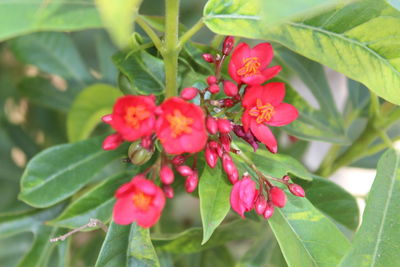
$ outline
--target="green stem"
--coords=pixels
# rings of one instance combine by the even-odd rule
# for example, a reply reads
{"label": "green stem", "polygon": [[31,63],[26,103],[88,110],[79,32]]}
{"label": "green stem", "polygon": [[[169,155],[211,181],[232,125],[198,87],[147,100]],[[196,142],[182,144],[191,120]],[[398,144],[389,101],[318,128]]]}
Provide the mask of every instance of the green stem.
{"label": "green stem", "polygon": [[165,84],[166,82],[165,96],[168,98],[177,95],[177,85],[178,63],[178,56],[179,52],[178,45],[178,41],[179,13],[179,0],[166,0],[165,3],[166,12],[165,19],[165,44],[164,49],[162,53],[164,59],[165,73]]}
{"label": "green stem", "polygon": [[203,27],[204,23],[202,18],[194,25],[184,34],[183,35],[180,39],[180,40],[178,44],[178,49],[181,50],[184,44],[194,35]]}
{"label": "green stem", "polygon": [[136,23],[142,28],[153,42],[156,48],[162,53],[162,43],[158,36],[157,35],[153,30],[141,16],[138,16],[137,20],[136,18]]}

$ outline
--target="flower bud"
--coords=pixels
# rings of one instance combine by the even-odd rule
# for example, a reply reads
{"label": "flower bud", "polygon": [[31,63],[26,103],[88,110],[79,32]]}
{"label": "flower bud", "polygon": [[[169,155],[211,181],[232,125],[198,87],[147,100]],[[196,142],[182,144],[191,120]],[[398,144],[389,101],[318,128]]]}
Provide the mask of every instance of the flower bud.
{"label": "flower bud", "polygon": [[288,188],[293,195],[300,197],[305,197],[305,192],[304,190],[300,185],[296,184],[290,184],[289,183]]}
{"label": "flower bud", "polygon": [[221,106],[226,107],[231,107],[235,104],[233,100],[229,98],[226,98],[221,101],[223,101],[223,105]]}
{"label": "flower bud", "polygon": [[256,139],[252,133],[251,131],[245,132],[243,127],[240,125],[234,125],[233,128],[234,133],[240,138],[241,138],[252,146],[254,150],[254,153],[258,148],[258,144]]}
{"label": "flower bud", "polygon": [[222,155],[223,157],[224,151],[221,144],[217,143],[217,147],[216,150],[217,154],[221,159]]}
{"label": "flower bud", "polygon": [[282,178],[283,181],[285,182],[289,182],[290,180],[290,176],[286,175],[285,174]]}
{"label": "flower bud", "polygon": [[183,98],[185,100],[193,100],[191,99],[195,98],[198,93],[198,89],[194,87],[187,87],[182,90],[180,94],[181,98]]}
{"label": "flower bud", "polygon": [[103,122],[107,124],[111,124],[112,122],[112,114],[109,114],[105,115],[101,118]]}
{"label": "flower bud", "polygon": [[160,179],[163,184],[169,185],[173,183],[174,179],[174,174],[172,170],[168,165],[164,165],[160,170]]}
{"label": "flower bud", "polygon": [[224,55],[228,55],[232,51],[234,44],[234,37],[232,36],[227,36],[224,40],[223,45],[222,52]]}
{"label": "flower bud", "polygon": [[214,94],[218,93],[220,89],[218,85],[216,84],[211,84],[208,89],[209,92],[213,94]]}
{"label": "flower bud", "polygon": [[217,79],[216,76],[210,75],[212,76],[208,76],[207,79],[207,84],[210,86],[217,83]]}
{"label": "flower bud", "polygon": [[218,122],[218,129],[220,133],[229,133],[232,129],[232,125],[230,121],[226,119],[218,119],[217,124]]}
{"label": "flower bud", "polygon": [[230,81],[227,80],[223,82],[223,87],[224,93],[228,96],[232,96],[232,97],[238,94],[238,88],[236,84]]}
{"label": "flower bud", "polygon": [[163,185],[162,189],[163,189],[165,197],[168,198],[172,199],[174,196],[174,192],[173,188],[169,185]]}
{"label": "flower bud", "polygon": [[118,133],[114,133],[106,137],[103,142],[102,146],[103,150],[113,150],[117,148],[123,141],[123,140],[122,136]]}
{"label": "flower bud", "polygon": [[270,196],[270,199],[274,205],[281,208],[284,207],[287,201],[287,199],[286,195],[284,191],[278,187],[274,187],[276,186],[272,187],[271,188],[269,192]]}
{"label": "flower bud", "polygon": [[265,211],[267,206],[267,202],[263,195],[261,193],[255,202],[254,205],[255,210],[259,215],[263,215]]}
{"label": "flower bud", "polygon": [[142,165],[148,161],[152,156],[154,152],[154,146],[149,150],[143,147],[142,146],[140,141],[135,141],[135,142],[131,144],[128,150],[128,158],[129,156],[131,162],[136,165]]}
{"label": "flower bud", "polygon": [[274,207],[272,203],[268,201],[263,215],[265,219],[269,219],[271,216],[272,218],[272,216],[274,212]]}
{"label": "flower bud", "polygon": [[238,181],[239,175],[239,173],[236,167],[236,165],[234,169],[233,169],[232,173],[228,175],[228,180],[233,184],[234,184]]}
{"label": "flower bud", "polygon": [[202,57],[205,61],[209,63],[213,63],[214,61],[214,56],[208,53],[206,53],[202,55]]}
{"label": "flower bud", "polygon": [[177,169],[178,173],[183,176],[189,176],[193,174],[193,171],[189,166],[185,165],[180,165],[182,166],[178,166]]}
{"label": "flower bud", "polygon": [[194,191],[195,190],[197,186],[199,181],[197,172],[195,171],[194,170],[193,174],[188,176],[185,182],[185,188],[186,192],[190,193]]}
{"label": "flower bud", "polygon": [[141,142],[141,146],[146,149],[149,150],[151,150],[152,149],[153,141],[151,137],[152,136],[144,136],[146,137],[142,137]]}
{"label": "flower bud", "polygon": [[173,156],[172,163],[177,166],[182,165],[185,161],[185,157],[182,155],[178,155],[174,157]]}
{"label": "flower bud", "polygon": [[206,121],[206,127],[209,133],[212,134],[216,134],[218,131],[218,126],[217,121],[214,117],[210,116],[207,116]]}
{"label": "flower bud", "polygon": [[209,146],[211,145],[207,145],[205,151],[205,159],[208,165],[212,168],[214,168],[216,165],[218,161],[218,156],[216,151]]}
{"label": "flower bud", "polygon": [[229,135],[230,134],[220,134],[220,135],[219,139],[222,145],[223,149],[227,152],[229,152],[230,151],[231,139]]}
{"label": "flower bud", "polygon": [[222,163],[224,171],[226,172],[228,176],[229,176],[237,172],[237,170],[236,166],[232,160],[232,159],[228,153],[224,153],[222,157]]}

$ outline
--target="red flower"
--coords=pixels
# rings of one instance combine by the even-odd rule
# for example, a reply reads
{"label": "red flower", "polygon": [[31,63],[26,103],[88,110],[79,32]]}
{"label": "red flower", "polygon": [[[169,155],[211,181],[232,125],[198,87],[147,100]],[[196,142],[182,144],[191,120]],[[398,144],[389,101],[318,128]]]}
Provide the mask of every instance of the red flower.
{"label": "red flower", "polygon": [[241,180],[235,183],[232,189],[230,197],[230,201],[232,209],[238,213],[244,219],[244,212],[250,211],[253,208],[255,199],[259,191],[256,188],[256,184],[250,177],[246,177]]}
{"label": "red flower", "polygon": [[156,223],[160,217],[160,216],[165,204],[165,198],[162,190],[151,181],[146,179],[143,175],[136,175],[130,182],[123,185],[117,190],[115,196],[117,199],[113,212],[113,218],[115,223],[125,225],[135,222],[140,226],[146,228],[150,227]]}
{"label": "red flower", "polygon": [[128,95],[122,97],[117,100],[114,106],[111,121],[109,122],[114,129],[121,135],[124,140],[130,141],[134,141],[144,136],[148,136],[153,132],[155,121],[154,111],[156,107],[154,101],[154,96],[138,96]]}
{"label": "red flower", "polygon": [[228,71],[231,77],[239,84],[243,83],[251,85],[259,85],[272,78],[278,74],[281,70],[281,66],[274,66],[268,69],[268,65],[269,65],[273,57],[273,50],[271,44],[267,43],[262,43],[257,45],[252,49],[245,43],[240,43],[235,49],[233,53],[228,67]]}
{"label": "red flower", "polygon": [[205,116],[201,108],[195,104],[189,103],[178,97],[173,97],[166,100],[161,104],[159,113],[161,113],[156,123],[156,132],[158,137],[166,152],[170,154],[181,154],[186,152],[193,153],[201,151],[205,146],[207,139],[207,135],[205,127]]}
{"label": "red flower", "polygon": [[253,134],[260,142],[264,143],[269,150],[273,153],[277,153],[277,141],[269,128],[265,124],[272,126],[283,126],[288,124],[295,120],[298,116],[298,110],[293,106],[286,103],[281,103],[285,95],[285,88],[283,83],[274,82],[261,86],[261,85],[249,87],[247,89],[243,99],[242,104],[245,109],[242,118],[243,127],[246,132],[250,129]]}

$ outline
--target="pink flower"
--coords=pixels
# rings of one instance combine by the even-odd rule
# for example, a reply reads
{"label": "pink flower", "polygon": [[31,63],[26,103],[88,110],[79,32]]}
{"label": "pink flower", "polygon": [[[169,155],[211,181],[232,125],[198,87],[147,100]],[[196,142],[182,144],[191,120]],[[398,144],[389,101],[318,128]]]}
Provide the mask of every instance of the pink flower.
{"label": "pink flower", "polygon": [[256,190],[256,184],[250,177],[246,177],[241,180],[236,182],[233,187],[231,193],[230,197],[230,201],[232,209],[238,213],[244,219],[244,212],[250,211],[253,208],[255,199],[258,194],[258,190]]}
{"label": "pink flower", "polygon": [[242,105],[245,109],[242,117],[242,121],[245,132],[251,131],[254,136],[261,142],[273,153],[277,153],[277,142],[271,131],[266,125],[275,126],[283,126],[288,124],[295,120],[298,116],[298,110],[293,106],[286,103],[281,103],[285,95],[285,88],[283,83],[273,82],[263,86],[261,85],[248,87],[244,96],[242,103]]}
{"label": "pink flower", "polygon": [[115,196],[117,200],[114,206],[113,213],[113,218],[115,223],[125,225],[135,222],[140,226],[146,228],[150,227],[158,221],[165,204],[165,197],[163,191],[158,187],[152,181],[145,179],[144,175],[136,175],[130,182],[123,185],[117,190]]}
{"label": "pink flower", "polygon": [[273,50],[271,44],[267,43],[262,43],[257,45],[252,49],[245,43],[240,43],[235,49],[233,53],[228,67],[228,71],[233,80],[234,80],[239,84],[244,83],[250,85],[259,85],[272,78],[278,74],[281,70],[281,66],[276,66],[269,68],[268,67],[273,57]]}

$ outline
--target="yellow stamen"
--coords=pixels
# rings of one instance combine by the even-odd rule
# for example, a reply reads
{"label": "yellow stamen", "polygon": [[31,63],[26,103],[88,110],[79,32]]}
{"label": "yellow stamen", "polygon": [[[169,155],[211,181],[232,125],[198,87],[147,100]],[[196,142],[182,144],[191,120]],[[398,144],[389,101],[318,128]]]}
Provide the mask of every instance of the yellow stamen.
{"label": "yellow stamen", "polygon": [[260,73],[259,69],[261,65],[258,58],[256,57],[249,57],[251,58],[247,58],[243,59],[243,64],[244,66],[238,70],[237,69],[237,73],[239,76],[243,76],[246,77],[254,75]]}
{"label": "yellow stamen", "polygon": [[170,127],[172,131],[172,136],[175,138],[179,136],[184,133],[190,133],[192,132],[192,128],[190,127],[193,123],[194,122],[192,118],[189,118],[183,115],[180,111],[180,110],[175,109],[173,112],[173,116],[172,114],[168,114],[166,117],[170,125]]}
{"label": "yellow stamen", "polygon": [[130,126],[135,129],[138,129],[140,125],[140,122],[150,117],[150,113],[144,106],[140,105],[136,106],[131,106],[127,108],[125,114],[124,119],[126,123]]}
{"label": "yellow stamen", "polygon": [[262,102],[259,98],[257,98],[256,103],[256,107],[254,107],[249,111],[249,115],[255,117],[256,117],[256,121],[257,123],[261,123],[269,121],[275,113],[274,108],[270,103],[266,103],[264,106]]}

